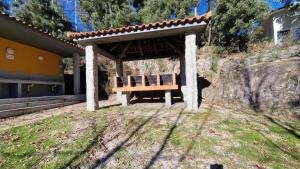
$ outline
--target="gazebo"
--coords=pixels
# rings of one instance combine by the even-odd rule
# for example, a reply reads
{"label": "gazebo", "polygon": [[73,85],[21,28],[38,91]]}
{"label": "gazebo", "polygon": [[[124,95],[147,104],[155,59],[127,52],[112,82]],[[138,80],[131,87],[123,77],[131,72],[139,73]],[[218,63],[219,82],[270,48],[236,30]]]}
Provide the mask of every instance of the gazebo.
{"label": "gazebo", "polygon": [[152,86],[146,84],[145,76],[141,76],[141,86],[136,86],[132,85],[132,77],[123,78],[123,62],[128,61],[175,57],[180,58],[180,80],[181,84],[180,88],[183,98],[187,105],[187,110],[198,110],[197,66],[196,64],[197,46],[198,42],[201,40],[200,36],[204,31],[211,17],[211,12],[204,15],[188,18],[180,19],[126,27],[121,28],[101,30],[93,32],[87,32],[73,33],[69,36],[76,42],[85,47],[86,65],[86,78],[87,100],[87,111],[95,111],[98,107],[98,72],[97,57],[101,55],[115,61],[116,65],[116,75],[114,91],[118,93],[119,98],[123,106],[128,105],[129,99],[129,93],[133,91],[165,90],[165,98],[167,106],[171,104],[171,90],[179,89],[173,74],[171,82],[166,85],[161,85],[159,74],[157,77],[157,85]]}

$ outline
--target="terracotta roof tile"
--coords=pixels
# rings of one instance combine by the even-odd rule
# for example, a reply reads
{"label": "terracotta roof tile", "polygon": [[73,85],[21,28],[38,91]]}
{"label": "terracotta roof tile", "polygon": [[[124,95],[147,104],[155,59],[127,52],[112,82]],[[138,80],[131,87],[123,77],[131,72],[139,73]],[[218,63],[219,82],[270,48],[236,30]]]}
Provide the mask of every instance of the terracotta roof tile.
{"label": "terracotta roof tile", "polygon": [[172,20],[147,24],[137,25],[119,28],[106,29],[102,30],[95,31],[91,32],[73,32],[69,34],[69,37],[73,39],[85,38],[99,36],[103,36],[112,34],[117,33],[132,32],[154,29],[168,27],[182,25],[203,22],[201,21],[208,22],[211,18],[212,14],[213,13],[209,12],[204,15],[187,18]]}

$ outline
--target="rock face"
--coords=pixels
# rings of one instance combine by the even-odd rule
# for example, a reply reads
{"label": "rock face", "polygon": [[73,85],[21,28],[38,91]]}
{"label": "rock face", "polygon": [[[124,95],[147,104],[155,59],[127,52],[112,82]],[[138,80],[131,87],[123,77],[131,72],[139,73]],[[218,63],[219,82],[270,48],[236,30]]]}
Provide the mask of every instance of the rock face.
{"label": "rock face", "polygon": [[295,115],[300,115],[300,57],[299,55],[300,47],[294,47],[286,50],[281,50],[274,55],[273,53],[258,54],[254,56],[249,56],[244,59],[221,59],[218,64],[218,70],[215,74],[208,68],[211,66],[206,66],[211,63],[206,59],[198,59],[198,74],[212,83],[209,87],[202,89],[202,97],[205,102],[228,104],[236,104],[249,107],[255,111],[259,112],[262,111],[274,113],[282,113],[291,112]]}
{"label": "rock face", "polygon": [[[208,54],[199,52],[199,55],[197,61],[197,70],[199,75],[198,84],[199,92],[199,97],[202,97],[205,102],[214,104],[215,103],[220,104],[237,105],[250,108],[260,113],[261,111],[273,113],[300,115],[300,45],[284,48],[277,47],[271,50],[253,54],[245,54],[236,58],[220,58],[217,62],[217,68],[213,68],[217,61],[212,61],[212,57]],[[160,59],[158,60],[137,61],[127,64],[133,69],[141,70],[138,73],[146,72],[146,74],[153,74],[165,72],[169,73],[173,72],[180,73],[179,61],[170,59]]]}

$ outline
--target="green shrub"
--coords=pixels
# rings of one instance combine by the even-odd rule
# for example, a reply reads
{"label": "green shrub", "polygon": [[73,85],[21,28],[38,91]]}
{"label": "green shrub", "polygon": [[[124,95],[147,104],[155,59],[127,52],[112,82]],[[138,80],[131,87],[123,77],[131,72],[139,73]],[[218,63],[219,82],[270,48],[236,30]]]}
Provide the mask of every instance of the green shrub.
{"label": "green shrub", "polygon": [[220,58],[220,56],[216,55],[214,55],[210,57],[211,69],[212,71],[216,73],[218,69],[218,65]]}

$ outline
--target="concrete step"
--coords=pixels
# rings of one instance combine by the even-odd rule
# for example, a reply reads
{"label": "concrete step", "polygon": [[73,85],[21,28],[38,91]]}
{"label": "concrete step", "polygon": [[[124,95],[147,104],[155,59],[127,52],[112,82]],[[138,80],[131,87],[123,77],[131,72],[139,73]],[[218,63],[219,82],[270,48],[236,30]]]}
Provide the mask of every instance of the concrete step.
{"label": "concrete step", "polygon": [[48,109],[66,106],[69,105],[76,104],[84,101],[85,100],[85,96],[79,95],[81,96],[63,96],[57,97],[59,96],[42,97],[39,99],[38,97],[34,98],[28,98],[8,99],[0,100],[0,118],[4,118],[19,115],[35,112]]}

